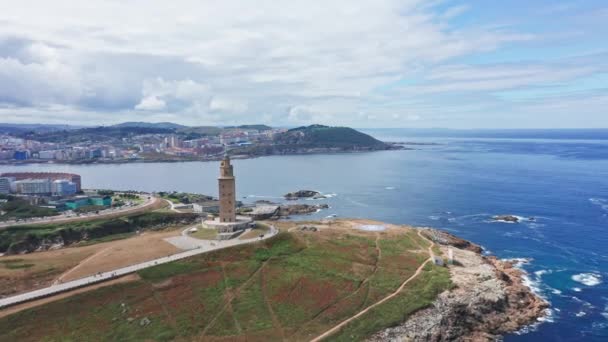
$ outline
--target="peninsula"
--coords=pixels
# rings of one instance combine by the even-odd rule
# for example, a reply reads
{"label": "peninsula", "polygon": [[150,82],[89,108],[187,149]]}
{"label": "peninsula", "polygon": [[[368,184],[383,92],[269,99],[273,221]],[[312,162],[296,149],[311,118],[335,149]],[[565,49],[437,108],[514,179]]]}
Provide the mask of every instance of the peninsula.
{"label": "peninsula", "polygon": [[[509,263],[481,256],[476,245],[438,231],[364,220],[332,220],[321,222],[300,222],[280,221],[272,223],[280,233],[267,239],[220,249],[136,271],[119,282],[53,300],[49,298],[36,302],[0,310],[0,339],[25,341],[74,339],[79,340],[210,340],[242,338],[249,340],[363,340],[382,341],[398,338],[445,341],[459,339],[492,340],[498,335],[518,330],[542,317],[547,304],[522,284],[522,273]],[[95,264],[120,263],[117,257],[104,262],[89,260],[70,276],[82,275]],[[143,237],[131,237],[131,245]],[[8,266],[10,260],[5,257],[0,260]],[[37,329],[28,328],[36,321]]]}
{"label": "peninsula", "polygon": [[79,127],[44,125],[14,125],[0,124],[0,163],[7,164],[40,163],[68,163],[72,164],[95,163],[162,162],[219,160],[224,155],[243,158],[272,155],[353,152],[404,149],[403,145],[383,142],[351,128],[314,125],[289,129],[283,128],[274,128],[264,125],[247,125],[228,127],[191,127],[168,123],[129,122],[111,126],[89,127]]}

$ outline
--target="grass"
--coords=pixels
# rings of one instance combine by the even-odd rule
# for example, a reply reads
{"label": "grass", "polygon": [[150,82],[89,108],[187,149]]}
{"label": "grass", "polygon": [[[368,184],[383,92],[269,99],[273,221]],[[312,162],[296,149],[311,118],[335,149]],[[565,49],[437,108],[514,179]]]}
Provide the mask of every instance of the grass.
{"label": "grass", "polygon": [[7,269],[13,270],[20,269],[27,269],[36,266],[32,263],[27,263],[25,260],[21,259],[10,259],[8,260],[0,260],[0,264],[1,264]]}
{"label": "grass", "polygon": [[135,236],[135,232],[127,232],[129,233],[116,234],[103,237],[84,241],[82,241],[76,244],[75,247],[80,247],[87,246],[99,243],[107,242],[125,239],[128,238]]}
{"label": "grass", "polygon": [[345,341],[362,340],[374,333],[386,327],[394,326],[406,320],[408,316],[420,309],[430,305],[437,295],[452,286],[448,269],[446,268],[434,266],[428,266],[420,276],[416,278],[401,292],[396,296],[371,310],[359,318],[349,324],[335,335],[331,336],[331,341]]}
{"label": "grass", "polygon": [[214,240],[216,239],[218,234],[216,229],[200,228],[195,232],[193,232],[189,233],[189,236],[199,239],[208,240]]}
{"label": "grass", "polygon": [[[205,339],[275,340],[281,337],[277,321],[287,340],[308,340],[347,318],[391,292],[405,280],[422,261],[418,256],[420,245],[410,234],[381,235],[382,260],[377,259],[375,232],[357,234],[329,232],[305,233],[296,231],[280,233],[269,239],[250,244],[223,249],[139,271],[141,280],[100,289],[20,312],[0,319],[0,331],[8,332],[0,337],[0,341],[31,340],[121,340],[126,341],[145,340],[156,341],[197,339],[206,330]],[[334,338],[341,340],[361,340],[376,330],[399,323],[414,311],[431,303],[437,293],[450,286],[449,273],[444,268],[428,267],[422,274],[408,285],[401,294],[348,326]],[[148,327],[140,327],[138,321],[147,316],[152,322]],[[28,329],[32,324],[37,326],[36,330]],[[130,324],[126,319],[130,317],[134,319]]]}
{"label": "grass", "polygon": [[23,219],[37,217],[46,217],[59,215],[58,211],[54,209],[41,207],[29,204],[28,202],[20,199],[14,199],[10,198],[8,202],[0,205],[0,211],[4,211],[6,213],[0,216],[0,221],[6,221],[16,219]]}

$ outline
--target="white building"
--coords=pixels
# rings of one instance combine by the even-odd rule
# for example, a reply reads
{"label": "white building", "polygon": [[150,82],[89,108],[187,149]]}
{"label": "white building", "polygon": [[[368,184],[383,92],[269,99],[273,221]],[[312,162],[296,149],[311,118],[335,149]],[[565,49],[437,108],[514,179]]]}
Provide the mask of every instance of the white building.
{"label": "white building", "polygon": [[38,152],[39,156],[39,159],[44,159],[51,160],[56,158],[56,155],[57,151],[51,150],[47,151],[40,151]]}
{"label": "white building", "polygon": [[14,181],[15,183],[15,178],[11,177],[0,177],[0,194],[8,194],[15,191],[15,186]]}
{"label": "white building", "polygon": [[40,195],[51,194],[52,192],[52,183],[50,179],[27,179],[23,180],[15,181],[16,192],[22,194]]}

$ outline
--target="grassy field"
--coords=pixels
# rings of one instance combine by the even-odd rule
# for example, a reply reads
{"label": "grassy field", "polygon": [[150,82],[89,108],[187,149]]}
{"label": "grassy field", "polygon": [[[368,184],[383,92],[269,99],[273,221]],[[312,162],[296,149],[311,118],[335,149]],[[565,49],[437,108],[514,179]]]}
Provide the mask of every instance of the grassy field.
{"label": "grassy field", "polygon": [[208,240],[212,240],[216,239],[217,235],[217,230],[213,229],[199,228],[196,232],[188,233],[189,236],[199,239]]}
{"label": "grassy field", "polygon": [[124,235],[120,234],[76,244],[67,248],[26,254],[0,257],[0,296],[6,296],[51,285],[53,281],[66,272],[72,270],[61,280],[71,280],[105,270],[110,270],[177,252],[177,248],[163,240],[167,237],[180,235],[181,228],[169,229],[157,232],[149,232],[138,235],[130,234]]}
{"label": "grassy field", "polygon": [[[34,308],[0,319],[0,341],[120,340],[125,341],[154,340],[232,340],[264,341],[283,339],[303,341],[309,340],[396,290],[428,256],[428,244],[412,231],[402,228],[380,233],[331,228],[315,232],[283,232],[273,238],[252,244],[229,248],[140,271],[141,280],[100,289]],[[450,286],[448,269],[429,266],[397,296],[350,324],[332,339],[347,340],[360,339],[380,329],[400,322],[415,310],[429,304],[438,293]]]}

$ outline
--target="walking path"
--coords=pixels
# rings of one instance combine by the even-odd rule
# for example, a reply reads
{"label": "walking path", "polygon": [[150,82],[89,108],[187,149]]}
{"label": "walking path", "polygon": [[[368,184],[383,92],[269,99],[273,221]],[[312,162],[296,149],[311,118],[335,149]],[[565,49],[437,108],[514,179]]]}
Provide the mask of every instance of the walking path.
{"label": "walking path", "polygon": [[200,242],[195,248],[179,253],[133,265],[106,272],[101,273],[75,280],[52,285],[48,287],[33,291],[1,299],[0,300],[0,309],[10,306],[33,300],[54,295],[63,292],[116,278],[139,271],[146,268],[186,258],[211,251],[225,248],[237,245],[250,243],[269,238],[276,235],[279,231],[272,225],[270,232],[262,238],[255,238],[243,240],[236,239],[221,241],[210,241],[200,240],[189,237],[189,239],[196,240]]}
{"label": "walking path", "polygon": [[403,282],[399,288],[394,292],[381,300],[369,306],[355,315],[343,321],[329,330],[318,336],[310,342],[317,342],[330,336],[337,332],[345,326],[354,320],[360,317],[368,312],[372,309],[396,296],[403,290],[405,286],[419,275],[422,271],[426,264],[432,261],[434,257],[434,252],[433,254],[432,247],[434,246],[434,242],[429,240],[422,235],[421,234],[420,230],[418,230],[418,235],[422,238],[430,242],[431,244],[428,248],[429,258],[419,266],[414,274]]}

